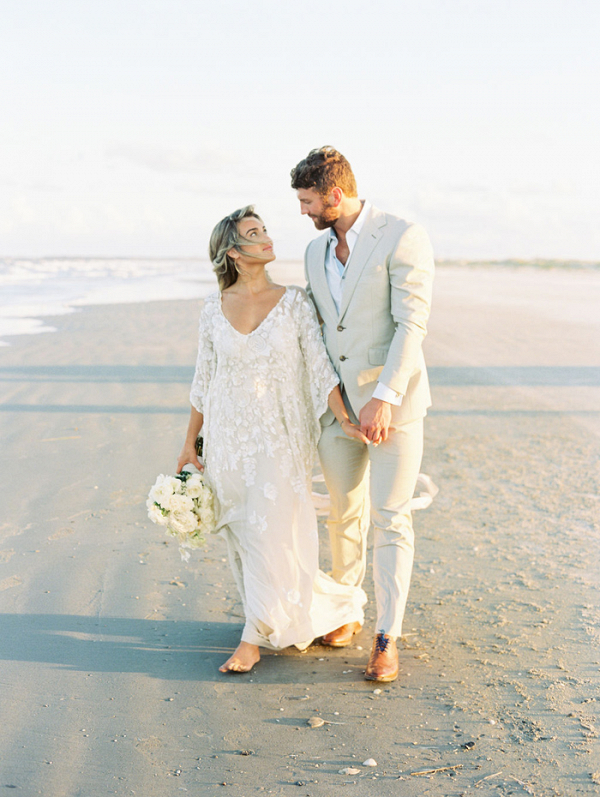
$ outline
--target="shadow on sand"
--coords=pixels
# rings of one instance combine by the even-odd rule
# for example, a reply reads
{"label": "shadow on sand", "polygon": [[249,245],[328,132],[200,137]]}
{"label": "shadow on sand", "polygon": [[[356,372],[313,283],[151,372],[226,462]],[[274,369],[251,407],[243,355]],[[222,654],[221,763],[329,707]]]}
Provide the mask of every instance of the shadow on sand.
{"label": "shadow on sand", "polygon": [[[596,366],[432,366],[427,369],[433,386],[600,386],[600,367]],[[142,383],[187,384],[191,382],[194,369],[193,365],[184,366],[170,365],[50,365],[46,366],[0,366],[0,381],[19,382],[115,383],[124,384]]]}
{"label": "shadow on sand", "polygon": [[163,680],[216,681],[233,678],[245,680],[251,677],[255,683],[335,683],[343,681],[362,680],[364,652],[349,650],[333,650],[314,645],[305,652],[290,648],[275,654],[270,651],[261,651],[261,661],[251,674],[226,675],[219,672],[218,668],[234,650],[240,638],[241,627],[231,623],[200,622],[51,614],[0,614],[0,637],[3,641],[0,652],[0,660],[39,663],[70,671],[143,674]]}

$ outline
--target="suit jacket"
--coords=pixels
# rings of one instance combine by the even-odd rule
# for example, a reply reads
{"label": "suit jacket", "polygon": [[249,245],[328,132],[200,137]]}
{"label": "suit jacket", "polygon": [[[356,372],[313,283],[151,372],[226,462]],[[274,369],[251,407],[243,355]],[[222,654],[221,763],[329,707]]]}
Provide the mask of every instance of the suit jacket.
{"label": "suit jacket", "polygon": [[[329,231],[310,243],[305,253],[305,267],[307,290],[315,305],[321,321],[325,345],[356,416],[371,397],[378,380],[404,396],[401,407],[392,407],[392,423],[397,424],[423,417],[432,403],[422,346],[430,310],[434,264],[431,246],[426,231],[419,225],[410,223],[371,207],[345,269],[340,312],[336,309],[326,277],[325,261]],[[323,426],[332,423],[335,417],[329,409],[321,420]]]}

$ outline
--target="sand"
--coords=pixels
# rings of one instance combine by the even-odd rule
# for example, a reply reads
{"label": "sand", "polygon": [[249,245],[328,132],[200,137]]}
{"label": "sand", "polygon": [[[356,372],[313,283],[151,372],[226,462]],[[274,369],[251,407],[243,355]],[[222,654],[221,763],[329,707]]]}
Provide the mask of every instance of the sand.
{"label": "sand", "polygon": [[[219,537],[186,565],[145,516],[144,499],[158,472],[172,472],[188,419],[187,391],[195,356],[198,301],[184,301],[98,307],[50,320],[57,333],[14,338],[0,351],[1,429],[0,615],[1,661],[0,789],[28,796],[195,795],[417,795],[592,795],[600,790],[599,688],[600,682],[600,273],[584,271],[442,267],[439,271],[427,350],[435,403],[427,422],[424,467],[441,489],[431,508],[415,516],[418,549],[401,650],[399,681],[378,687],[362,680],[372,629],[365,629],[350,649],[267,652],[253,674],[222,676],[217,668],[237,643],[242,623],[241,608]],[[313,730],[305,723],[316,714],[327,723]],[[374,622],[371,577],[368,620]],[[323,535],[323,564],[327,566],[327,542]]]}

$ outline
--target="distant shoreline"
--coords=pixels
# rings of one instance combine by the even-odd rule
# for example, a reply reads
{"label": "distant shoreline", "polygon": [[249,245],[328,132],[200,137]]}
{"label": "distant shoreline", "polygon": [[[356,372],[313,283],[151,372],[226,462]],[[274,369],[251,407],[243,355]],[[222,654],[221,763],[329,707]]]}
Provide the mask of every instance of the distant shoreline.
{"label": "distant shoreline", "polygon": [[[455,258],[436,258],[436,265],[443,267],[505,267],[516,268],[529,267],[543,269],[562,269],[600,270],[600,261],[569,259],[531,258],[479,259]],[[180,262],[185,263],[200,263],[210,267],[209,260],[204,256],[123,256],[69,255],[29,256],[25,255],[15,256],[0,256],[0,264],[34,263],[59,261],[69,263],[85,261],[106,262],[129,262],[140,261],[156,263]],[[286,258],[277,259],[278,265],[296,265],[304,263],[302,258]]]}
{"label": "distant shoreline", "polygon": [[444,267],[448,266],[461,267],[497,267],[501,268],[505,267],[516,268],[529,267],[541,269],[557,269],[561,268],[565,269],[600,270],[600,261],[565,260],[553,259],[522,259],[514,258],[494,260],[440,259],[436,258],[436,265]]}

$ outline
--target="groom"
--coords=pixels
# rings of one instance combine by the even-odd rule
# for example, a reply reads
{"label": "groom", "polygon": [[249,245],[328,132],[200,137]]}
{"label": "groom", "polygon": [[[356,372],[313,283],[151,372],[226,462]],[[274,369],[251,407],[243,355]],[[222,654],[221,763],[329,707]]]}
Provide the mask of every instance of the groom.
{"label": "groom", "polygon": [[[296,191],[302,210],[324,234],[310,243],[305,256],[307,288],[320,316],[326,347],[340,378],[344,399],[352,420],[359,424],[371,445],[346,437],[329,409],[323,417],[319,452],[325,480],[332,500],[328,522],[333,560],[332,577],[342,584],[360,585],[365,577],[367,532],[371,522],[374,528],[373,564],[377,610],[376,633],[365,675],[367,680],[392,681],[399,675],[396,639],[400,635],[412,570],[414,543],[410,504],[420,467],[423,445],[423,419],[431,402],[428,381],[422,350],[430,308],[434,264],[430,242],[423,228],[383,212],[358,197],[355,179],[349,162],[331,146],[313,150],[291,172],[292,186]],[[357,623],[343,626],[322,638],[325,645],[346,647],[362,627]]]}

